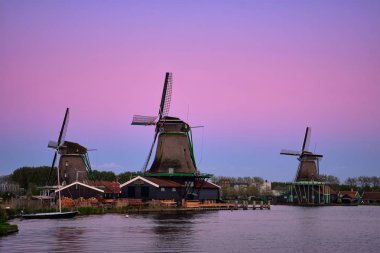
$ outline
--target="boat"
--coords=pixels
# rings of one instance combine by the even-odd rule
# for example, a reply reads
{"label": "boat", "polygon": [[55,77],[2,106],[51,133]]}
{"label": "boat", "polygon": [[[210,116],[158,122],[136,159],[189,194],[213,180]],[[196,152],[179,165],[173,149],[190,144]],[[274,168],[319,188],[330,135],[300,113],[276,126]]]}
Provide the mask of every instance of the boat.
{"label": "boat", "polygon": [[71,211],[69,212],[56,212],[44,213],[28,214],[22,215],[22,218],[27,219],[66,219],[75,217],[78,213],[77,211]]}

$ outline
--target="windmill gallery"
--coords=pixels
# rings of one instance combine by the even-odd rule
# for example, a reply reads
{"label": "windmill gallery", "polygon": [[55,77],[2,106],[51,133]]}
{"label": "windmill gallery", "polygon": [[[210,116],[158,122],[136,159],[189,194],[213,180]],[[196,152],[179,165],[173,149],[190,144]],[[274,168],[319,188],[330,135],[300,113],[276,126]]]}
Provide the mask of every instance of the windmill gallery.
{"label": "windmill gallery", "polygon": [[[163,90],[157,116],[149,116],[133,115],[132,125],[153,127],[153,141],[148,151],[141,173],[124,183],[96,181],[92,179],[92,172],[87,148],[77,143],[65,140],[69,117],[69,108],[67,108],[57,141],[50,141],[48,147],[55,150],[51,167],[51,172],[55,169],[56,161],[59,155],[57,179],[52,181],[50,176],[47,186],[42,188],[40,196],[51,200],[51,202],[57,201],[57,195],[72,199],[102,199],[117,200],[124,204],[142,204],[154,201],[170,206],[183,207],[201,207],[230,208],[230,204],[223,203],[220,192],[221,187],[209,181],[212,175],[199,170],[195,161],[191,125],[177,117],[169,116],[173,79],[171,73],[166,73]],[[308,151],[311,129],[307,127],[302,147],[300,152],[285,150],[280,151],[282,155],[298,156],[299,164],[295,179],[289,190],[287,201],[289,203],[314,205],[329,204],[329,187],[319,178],[319,161],[323,156]],[[152,159],[152,154],[155,149],[155,154]]]}

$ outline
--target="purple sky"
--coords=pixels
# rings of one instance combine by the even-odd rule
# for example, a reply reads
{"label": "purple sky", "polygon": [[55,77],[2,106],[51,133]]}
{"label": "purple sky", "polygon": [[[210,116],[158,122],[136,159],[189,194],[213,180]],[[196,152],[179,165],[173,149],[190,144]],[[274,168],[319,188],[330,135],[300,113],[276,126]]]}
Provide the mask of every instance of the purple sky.
{"label": "purple sky", "polygon": [[344,179],[349,176],[380,175],[380,112],[380,1],[113,1],[1,1],[0,7],[0,175],[9,173],[20,166],[29,165],[37,166],[51,164],[53,151],[47,148],[47,141],[56,139],[66,106],[71,109],[67,140],[78,142],[89,148],[98,148],[89,154],[93,167],[118,172],[139,170],[143,164],[153,137],[153,127],[130,126],[133,114],[155,115],[158,109],[165,71],[171,71],[174,77],[173,94],[170,115],[187,119],[191,125],[205,125],[205,129],[194,129],[196,159],[202,172],[231,176],[260,176],[269,180],[291,181],[298,165],[295,157],[280,156],[281,148],[300,149],[306,125],[312,127],[311,149],[325,156],[321,164],[321,173],[332,174]]}

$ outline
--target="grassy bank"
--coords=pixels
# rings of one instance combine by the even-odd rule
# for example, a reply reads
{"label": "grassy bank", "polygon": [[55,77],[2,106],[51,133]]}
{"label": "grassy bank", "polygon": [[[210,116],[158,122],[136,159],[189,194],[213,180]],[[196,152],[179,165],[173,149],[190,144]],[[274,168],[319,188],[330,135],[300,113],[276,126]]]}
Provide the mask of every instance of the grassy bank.
{"label": "grassy bank", "polygon": [[5,223],[1,223],[0,226],[0,236],[4,236],[12,233],[18,232],[18,228],[17,225]]}
{"label": "grassy bank", "polygon": [[18,228],[17,225],[13,225],[6,222],[8,219],[8,215],[4,209],[0,208],[0,236],[4,236],[15,232],[18,232]]}

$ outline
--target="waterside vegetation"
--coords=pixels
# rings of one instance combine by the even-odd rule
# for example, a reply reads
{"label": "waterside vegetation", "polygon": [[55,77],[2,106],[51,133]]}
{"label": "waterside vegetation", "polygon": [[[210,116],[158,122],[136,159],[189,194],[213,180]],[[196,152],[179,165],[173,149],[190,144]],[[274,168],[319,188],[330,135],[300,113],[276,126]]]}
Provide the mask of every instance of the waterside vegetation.
{"label": "waterside vegetation", "polygon": [[7,223],[8,219],[8,216],[5,210],[0,207],[0,236],[2,236],[17,232],[18,232],[18,228],[17,225]]}

